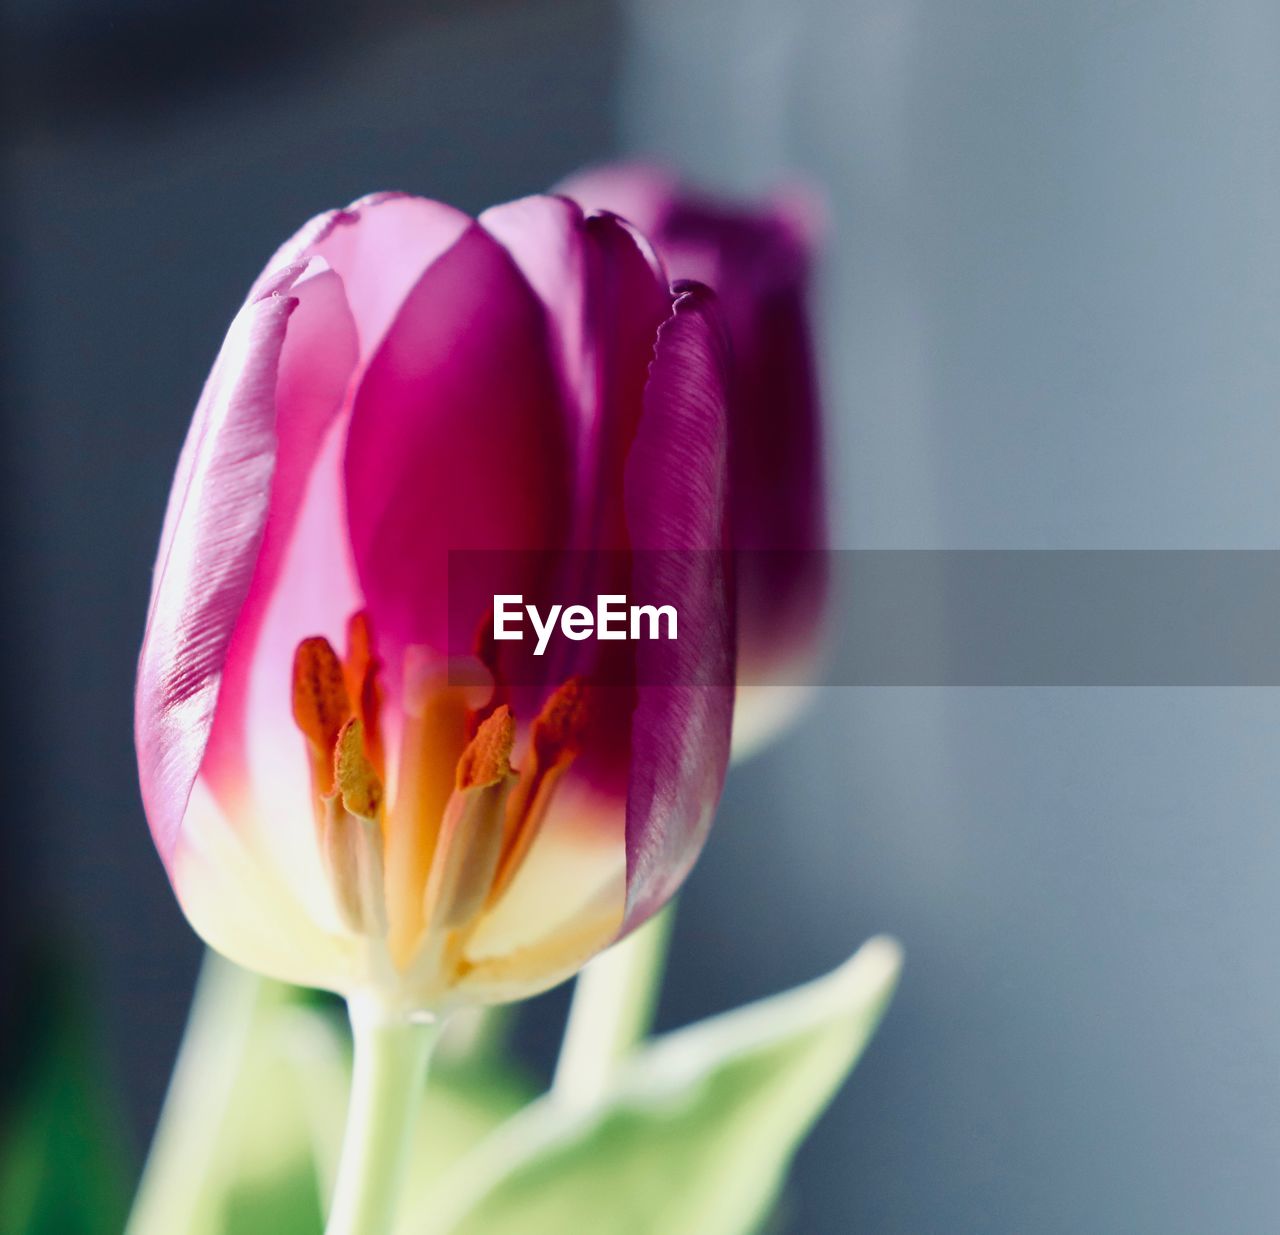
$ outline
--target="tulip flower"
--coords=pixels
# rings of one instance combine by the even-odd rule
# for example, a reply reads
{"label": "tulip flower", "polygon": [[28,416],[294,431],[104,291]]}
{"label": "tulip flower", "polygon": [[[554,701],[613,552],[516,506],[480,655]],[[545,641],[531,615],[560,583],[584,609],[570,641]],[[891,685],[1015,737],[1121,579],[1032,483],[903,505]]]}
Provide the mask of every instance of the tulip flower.
{"label": "tulip flower", "polygon": [[[727,350],[713,295],[695,283],[671,285],[648,244],[630,225],[549,196],[513,202],[473,218],[433,201],[388,193],[315,219],[276,255],[233,322],[194,415],[165,515],[137,681],[136,736],[143,797],[154,840],[186,917],[207,943],[247,968],[347,995],[356,1029],[356,1091],[330,1231],[380,1230],[392,1188],[368,1184],[370,1150],[426,1063],[421,1051],[361,1046],[458,1006],[522,998],[560,981],[659,909],[683,880],[705,839],[728,761],[734,680],[733,588],[717,553],[727,539]],[[609,645],[606,676],[599,643],[550,659],[546,681],[503,681],[503,659],[480,639],[488,686],[460,685],[448,668],[459,622],[484,630],[484,612],[460,612],[447,596],[450,550],[520,552],[529,593],[545,592],[557,560],[600,548],[619,566],[610,590],[661,590],[681,611],[678,643]]]}
{"label": "tulip flower", "polygon": [[825,554],[827,546],[820,413],[807,304],[812,263],[820,227],[819,212],[808,196],[794,192],[757,206],[718,201],[689,193],[668,171],[644,164],[623,164],[582,172],[558,189],[586,208],[610,210],[630,221],[652,240],[673,277],[697,279],[714,288],[725,313],[734,352],[730,404],[731,523],[738,587],[738,691],[733,740],[735,757],[752,753],[781,730],[798,711],[817,668],[827,588]]}

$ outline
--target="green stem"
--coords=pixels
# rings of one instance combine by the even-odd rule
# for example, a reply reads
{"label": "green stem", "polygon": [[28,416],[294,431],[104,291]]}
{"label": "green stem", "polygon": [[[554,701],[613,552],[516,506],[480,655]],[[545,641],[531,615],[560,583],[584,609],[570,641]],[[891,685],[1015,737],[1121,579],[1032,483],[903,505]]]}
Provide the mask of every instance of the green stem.
{"label": "green stem", "polygon": [[592,1105],[603,1095],[618,1066],[651,1028],[670,940],[674,909],[670,905],[650,921],[591,962],[578,976],[552,1087],[555,1101],[580,1108]]}
{"label": "green stem", "polygon": [[377,1004],[352,1000],[350,1006],[354,1048],[352,1088],[338,1172],[326,1235],[390,1235],[408,1162],[412,1123],[421,1100],[430,1054],[441,1030],[438,1021],[412,1019]]}

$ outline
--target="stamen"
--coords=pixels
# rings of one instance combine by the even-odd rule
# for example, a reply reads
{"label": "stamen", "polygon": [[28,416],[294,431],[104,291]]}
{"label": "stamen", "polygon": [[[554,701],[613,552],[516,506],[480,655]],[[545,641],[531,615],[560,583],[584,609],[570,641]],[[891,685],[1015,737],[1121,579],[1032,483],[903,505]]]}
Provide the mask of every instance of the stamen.
{"label": "stamen", "polygon": [[492,905],[509,886],[527,855],[542,825],[556,784],[580,751],[582,738],[590,719],[592,700],[589,684],[579,676],[565,681],[546,701],[532,727],[529,758],[521,769],[518,782],[508,802],[502,851],[488,901]]}
{"label": "stamen", "polygon": [[495,784],[511,771],[510,760],[515,738],[515,724],[508,707],[503,704],[481,723],[474,737],[464,751],[457,765],[456,788],[462,790]]}
{"label": "stamen", "polygon": [[478,624],[473,640],[473,653],[482,668],[489,690],[489,694],[483,705],[475,708],[467,715],[466,734],[468,740],[474,737],[483,721],[501,705],[509,703],[511,694],[501,668],[497,641],[494,632],[494,615],[491,607]]}
{"label": "stamen", "polygon": [[[341,917],[350,930],[370,935],[386,935],[387,921],[381,817],[384,794],[383,782],[368,750],[368,732],[363,716],[353,716],[348,672],[327,639],[318,635],[301,641],[294,656],[292,706],[294,720],[307,739],[311,763],[313,796],[320,849]],[[353,620],[350,633],[362,696],[367,694],[376,667],[366,625]]]}
{"label": "stamen", "polygon": [[375,821],[358,816],[348,809],[337,793],[324,800],[324,819],[321,831],[322,852],[342,919],[349,929],[370,936],[386,935],[387,927],[384,881],[384,863],[381,830]]}
{"label": "stamen", "polygon": [[582,677],[574,676],[562,683],[547,700],[533,725],[532,740],[540,762],[553,762],[563,754],[570,756],[578,754],[582,736],[590,720],[590,697],[587,683]]}
{"label": "stamen", "polygon": [[366,671],[375,660],[371,625],[366,611],[360,610],[352,615],[347,624],[347,654],[346,663],[349,675],[347,683],[349,692],[354,696],[358,693]]}
{"label": "stamen", "polygon": [[383,785],[364,748],[364,730],[360,719],[352,718],[342,728],[334,748],[334,774],[336,787],[346,811],[367,821],[376,820],[380,814],[384,795]]}
{"label": "stamen", "polygon": [[345,663],[345,684],[356,716],[361,720],[364,731],[364,747],[380,778],[385,778],[385,753],[382,741],[380,720],[381,698],[378,677],[382,664],[375,651],[372,630],[367,613],[361,610],[351,616],[347,630],[347,655]]}
{"label": "stamen", "polygon": [[296,649],[293,668],[292,708],[294,720],[310,743],[316,793],[322,796],[332,791],[332,755],[339,733],[351,714],[351,710],[341,663],[328,640],[321,636],[305,638]]}
{"label": "stamen", "polygon": [[424,918],[434,931],[466,929],[487,901],[502,848],[507,799],[517,780],[509,762],[515,734],[515,723],[505,704],[485,720],[463,753],[457,765],[456,787],[445,810],[439,841],[424,894]]}

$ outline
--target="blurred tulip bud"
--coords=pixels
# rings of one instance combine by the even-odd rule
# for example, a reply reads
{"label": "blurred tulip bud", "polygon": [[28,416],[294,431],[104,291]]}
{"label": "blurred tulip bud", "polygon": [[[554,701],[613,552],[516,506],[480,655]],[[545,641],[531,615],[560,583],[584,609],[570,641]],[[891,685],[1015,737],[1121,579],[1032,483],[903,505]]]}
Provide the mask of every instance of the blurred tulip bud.
{"label": "blurred tulip bud", "polygon": [[823,216],[813,196],[798,190],[758,205],[715,200],[688,192],[673,174],[656,166],[632,163],[587,170],[558,187],[585,209],[609,210],[628,220],[652,240],[673,278],[694,278],[715,289],[728,323],[733,352],[730,406],[731,535],[736,554],[738,617],[738,690],[732,743],[735,758],[752,753],[787,725],[802,705],[817,667],[827,598],[827,530],[822,465],[821,419],[807,302],[814,254]]}

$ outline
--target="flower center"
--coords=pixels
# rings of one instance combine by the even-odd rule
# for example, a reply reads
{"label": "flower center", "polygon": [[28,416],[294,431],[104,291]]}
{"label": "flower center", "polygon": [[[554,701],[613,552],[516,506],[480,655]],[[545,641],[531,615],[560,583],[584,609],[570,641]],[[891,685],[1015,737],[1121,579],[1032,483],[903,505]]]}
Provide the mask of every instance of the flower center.
{"label": "flower center", "polygon": [[412,689],[406,689],[394,802],[387,802],[378,661],[367,616],[360,612],[349,622],[347,655],[342,659],[323,636],[305,638],[296,649],[293,670],[293,717],[307,742],[318,845],[341,918],[350,930],[383,943],[397,971],[422,974],[446,987],[466,967],[466,946],[480,919],[512,884],[539,834],[560,781],[578,754],[592,708],[587,683],[573,677],[554,690],[530,725],[521,769],[511,767],[518,725],[506,703],[478,712],[468,709],[460,690],[416,672]]}

